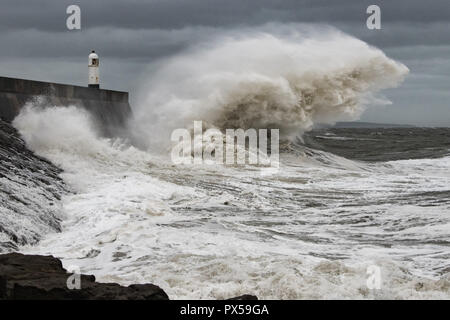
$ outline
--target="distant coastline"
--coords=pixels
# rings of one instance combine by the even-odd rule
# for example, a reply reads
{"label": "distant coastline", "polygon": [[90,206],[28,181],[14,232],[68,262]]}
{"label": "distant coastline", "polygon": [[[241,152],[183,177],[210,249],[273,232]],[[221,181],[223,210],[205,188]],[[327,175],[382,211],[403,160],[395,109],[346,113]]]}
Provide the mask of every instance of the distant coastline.
{"label": "distant coastline", "polygon": [[334,125],[321,125],[316,127],[316,129],[325,128],[414,128],[417,126],[405,124],[394,124],[378,123],[364,122],[358,121],[354,121],[352,122],[338,122]]}

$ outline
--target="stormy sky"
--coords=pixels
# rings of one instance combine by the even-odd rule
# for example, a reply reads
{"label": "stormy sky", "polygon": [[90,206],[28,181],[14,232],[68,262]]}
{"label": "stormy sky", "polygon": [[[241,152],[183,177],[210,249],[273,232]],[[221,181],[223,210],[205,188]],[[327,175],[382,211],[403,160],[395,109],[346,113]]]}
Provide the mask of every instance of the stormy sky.
{"label": "stormy sky", "polygon": [[[385,90],[385,95],[392,101],[392,105],[369,108],[362,116],[363,121],[391,123],[405,123],[430,126],[450,126],[450,0],[425,1],[421,0],[338,0],[129,0],[89,0],[85,1],[65,0],[0,0],[0,75],[55,82],[83,85],[87,82],[87,56],[93,47],[101,56],[101,87],[110,89],[130,91],[132,104],[134,94],[148,70],[147,66],[151,63],[180,52],[195,43],[208,40],[225,31],[274,26],[303,24],[331,25],[383,50],[388,56],[407,65],[411,71],[406,80],[399,88]],[[366,26],[366,9],[371,3],[381,6],[382,30],[369,30]],[[71,3],[81,7],[81,31],[68,31],[66,25],[66,9]]]}

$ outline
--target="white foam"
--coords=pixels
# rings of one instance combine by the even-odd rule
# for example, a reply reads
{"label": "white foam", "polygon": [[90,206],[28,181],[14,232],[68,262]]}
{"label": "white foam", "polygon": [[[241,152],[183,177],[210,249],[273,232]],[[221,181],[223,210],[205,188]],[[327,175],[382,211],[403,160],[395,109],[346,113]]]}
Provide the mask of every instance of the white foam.
{"label": "white foam", "polygon": [[331,123],[340,120],[357,118],[367,104],[380,102],[380,98],[374,98],[374,92],[397,85],[409,71],[407,67],[386,57],[383,52],[357,39],[330,28],[320,28],[314,31],[303,26],[296,26],[296,30],[282,35],[259,30],[225,34],[206,44],[198,44],[189,50],[150,65],[147,79],[143,80],[142,97],[135,106],[135,120],[129,125],[135,134],[135,139],[145,146],[154,145],[158,142],[165,145],[172,130],[191,126],[194,120],[202,120],[209,125],[220,128],[278,128],[283,138],[311,129],[315,123]]}

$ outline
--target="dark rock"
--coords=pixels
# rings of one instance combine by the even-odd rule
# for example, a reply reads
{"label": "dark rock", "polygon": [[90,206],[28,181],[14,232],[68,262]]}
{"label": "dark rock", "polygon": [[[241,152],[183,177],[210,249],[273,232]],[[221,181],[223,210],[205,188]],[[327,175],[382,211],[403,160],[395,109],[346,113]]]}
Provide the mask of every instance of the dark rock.
{"label": "dark rock", "polygon": [[41,300],[107,300],[169,300],[168,296],[162,289],[155,285],[151,284],[147,284],[131,285],[126,287],[113,283],[96,283],[94,275],[81,275],[80,278],[81,289],[69,289],[67,285],[68,278],[72,275],[63,268],[60,260],[51,256],[25,255],[17,253],[0,254],[0,299]]}
{"label": "dark rock", "polygon": [[60,220],[60,210],[58,205],[60,197],[69,191],[59,175],[62,171],[45,159],[38,156],[28,149],[16,129],[10,124],[0,119],[0,204],[1,208],[0,213],[0,253],[5,253],[17,250],[20,245],[34,244],[40,240],[42,235],[52,232],[57,232],[61,231]]}
{"label": "dark rock", "polygon": [[226,300],[258,300],[257,296],[246,294],[244,295],[243,295],[236,297],[228,299]]}

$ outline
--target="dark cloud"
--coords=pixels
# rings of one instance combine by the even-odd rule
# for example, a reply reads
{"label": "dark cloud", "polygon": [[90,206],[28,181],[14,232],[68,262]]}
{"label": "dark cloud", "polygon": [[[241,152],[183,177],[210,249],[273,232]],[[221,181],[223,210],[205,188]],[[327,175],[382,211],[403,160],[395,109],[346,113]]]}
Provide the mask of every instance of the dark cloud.
{"label": "dark cloud", "polygon": [[113,26],[119,28],[145,29],[150,28],[170,29],[191,26],[210,26],[214,27],[240,25],[256,25],[270,21],[287,22],[358,22],[365,19],[366,15],[365,11],[369,4],[378,4],[382,9],[382,14],[384,22],[432,23],[441,22],[448,22],[450,10],[450,2],[446,0],[433,0],[432,4],[428,4],[422,0],[341,0],[337,1],[325,0],[191,0],[126,0],[84,0],[80,1],[66,0],[40,0],[36,1],[22,0],[2,0],[0,15],[0,25],[4,30],[8,28],[19,29],[35,28],[41,30],[59,31],[65,27],[65,11],[68,5],[77,4],[82,8],[84,27],[96,27]]}
{"label": "dark cloud", "polygon": [[[149,62],[178,52],[195,43],[208,40],[228,30],[241,30],[263,25],[280,25],[304,23],[328,24],[334,26],[371,44],[380,48],[390,56],[406,64],[411,69],[411,74],[400,88],[388,91],[388,96],[395,104],[378,113],[377,109],[369,110],[364,116],[365,120],[382,120],[388,122],[411,122],[432,125],[445,123],[450,126],[450,119],[445,117],[445,112],[450,113],[448,101],[450,65],[450,0],[435,0],[429,3],[422,0],[384,0],[380,1],[364,0],[204,0],[84,0],[80,1],[70,0],[2,0],[0,6],[0,74],[4,75],[80,84],[85,84],[85,70],[78,67],[85,65],[87,52],[94,48],[103,56],[102,78],[104,85],[115,89],[134,90],[138,76]],[[68,31],[66,27],[66,7],[72,4],[80,5],[82,12],[82,31]],[[378,4],[382,11],[382,30],[367,30],[365,22],[367,17],[366,9],[369,4]],[[414,110],[402,119],[400,110]]]}

